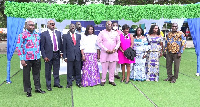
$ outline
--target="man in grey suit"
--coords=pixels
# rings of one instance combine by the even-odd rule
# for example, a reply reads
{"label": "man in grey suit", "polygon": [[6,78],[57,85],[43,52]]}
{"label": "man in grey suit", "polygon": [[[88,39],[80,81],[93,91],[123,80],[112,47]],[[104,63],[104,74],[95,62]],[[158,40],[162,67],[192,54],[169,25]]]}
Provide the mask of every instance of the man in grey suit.
{"label": "man in grey suit", "polygon": [[48,30],[41,33],[41,50],[42,56],[45,62],[45,74],[47,90],[50,91],[52,90],[51,85],[51,71],[53,65],[53,71],[54,83],[54,87],[62,88],[63,86],[60,85],[59,73],[60,65],[60,54],[62,50],[62,46],[61,33],[60,31],[55,30],[55,22],[51,20],[49,21],[48,22],[48,26],[47,24]]}
{"label": "man in grey suit", "polygon": [[74,70],[75,72],[76,84],[80,89],[81,85],[81,56],[80,45],[81,35],[76,33],[75,32],[75,26],[74,24],[70,24],[69,28],[70,28],[69,32],[68,33],[63,35],[63,57],[67,63],[67,84],[66,88],[70,88],[72,85],[72,74]]}

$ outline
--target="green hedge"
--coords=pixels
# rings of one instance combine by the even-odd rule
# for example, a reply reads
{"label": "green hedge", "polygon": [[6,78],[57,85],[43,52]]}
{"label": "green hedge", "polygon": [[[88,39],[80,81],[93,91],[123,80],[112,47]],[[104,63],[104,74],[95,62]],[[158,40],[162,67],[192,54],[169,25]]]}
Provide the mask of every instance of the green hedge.
{"label": "green hedge", "polygon": [[162,5],[164,6],[156,5],[150,5],[152,4],[147,5],[127,6],[113,5],[95,4],[85,5],[81,5],[59,4],[36,3],[31,2],[29,3],[7,2],[5,4],[5,14],[10,17],[29,18],[54,18],[59,22],[61,22],[66,19],[70,20],[93,20],[96,22],[94,23],[99,23],[103,20],[119,20],[123,19],[127,20],[131,20],[134,22],[136,22],[142,19],[153,19],[157,20],[161,18],[171,19],[180,18],[196,18],[200,17],[200,4],[176,5],[178,4],[170,5]]}

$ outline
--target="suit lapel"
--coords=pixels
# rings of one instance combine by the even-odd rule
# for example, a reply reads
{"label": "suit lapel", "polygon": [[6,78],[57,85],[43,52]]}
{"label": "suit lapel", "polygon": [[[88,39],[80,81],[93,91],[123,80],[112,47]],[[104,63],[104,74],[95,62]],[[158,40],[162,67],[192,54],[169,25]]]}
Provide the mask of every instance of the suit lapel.
{"label": "suit lapel", "polygon": [[77,44],[79,37],[77,33],[76,34],[76,44]]}
{"label": "suit lapel", "polygon": [[53,45],[53,44],[50,33],[48,30],[47,33],[48,38],[52,45]]}
{"label": "suit lapel", "polygon": [[72,36],[69,32],[68,35],[70,37],[68,37],[72,44],[74,45],[73,41],[71,36]]}

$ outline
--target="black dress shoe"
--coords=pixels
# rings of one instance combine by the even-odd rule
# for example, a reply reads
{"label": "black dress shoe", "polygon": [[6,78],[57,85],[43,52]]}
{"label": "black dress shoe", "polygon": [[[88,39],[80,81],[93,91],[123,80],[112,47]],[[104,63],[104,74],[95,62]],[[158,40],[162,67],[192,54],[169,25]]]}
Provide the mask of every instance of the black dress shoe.
{"label": "black dress shoe", "polygon": [[63,86],[59,85],[54,85],[54,87],[63,88]]}
{"label": "black dress shoe", "polygon": [[67,85],[66,88],[70,88],[70,85]]}
{"label": "black dress shoe", "polygon": [[48,92],[49,91],[52,91],[52,88],[51,87],[47,87]]}
{"label": "black dress shoe", "polygon": [[118,75],[114,75],[115,78],[120,79],[120,76]]}
{"label": "black dress shoe", "polygon": [[101,82],[101,84],[100,82],[101,86],[104,86],[105,82]]}
{"label": "black dress shoe", "polygon": [[172,78],[169,78],[168,76],[168,78],[163,81],[172,81]]}
{"label": "black dress shoe", "polygon": [[31,97],[32,96],[31,92],[27,92],[27,97]]}
{"label": "black dress shoe", "polygon": [[75,84],[80,88],[81,88],[81,84]]}
{"label": "black dress shoe", "polygon": [[108,81],[110,82],[108,83],[114,86],[115,86],[117,85],[113,82]]}
{"label": "black dress shoe", "polygon": [[175,83],[177,81],[174,79],[173,78],[171,82],[170,80],[170,83]]}
{"label": "black dress shoe", "polygon": [[35,92],[38,93],[42,93],[43,94],[47,92],[40,90],[42,89],[36,89]]}

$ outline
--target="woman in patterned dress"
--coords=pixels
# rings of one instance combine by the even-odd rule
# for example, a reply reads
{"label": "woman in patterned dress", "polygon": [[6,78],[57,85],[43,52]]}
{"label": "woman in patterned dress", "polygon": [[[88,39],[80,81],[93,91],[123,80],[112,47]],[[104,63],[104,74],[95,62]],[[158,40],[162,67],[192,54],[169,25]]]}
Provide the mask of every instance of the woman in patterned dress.
{"label": "woman in patterned dress", "polygon": [[120,42],[121,40],[120,46],[118,51],[119,61],[118,63],[121,64],[122,72],[123,77],[122,78],[121,82],[124,82],[125,78],[125,65],[127,69],[127,75],[126,82],[124,83],[128,84],[129,83],[130,69],[130,64],[135,62],[133,61],[132,61],[126,58],[124,54],[124,51],[130,47],[133,48],[133,35],[128,33],[129,32],[129,28],[131,28],[126,24],[122,26],[123,34],[120,34]]}
{"label": "woman in patterned dress", "polygon": [[152,25],[149,31],[149,35],[147,37],[148,42],[149,46],[149,51],[147,55],[147,81],[157,81],[158,83],[159,77],[159,60],[162,55],[163,45],[162,39],[163,41],[163,39],[161,35],[160,34],[160,30],[158,26],[156,25]]}
{"label": "woman in patterned dress", "polygon": [[147,39],[143,36],[144,34],[143,29],[139,27],[136,30],[136,34],[134,36],[134,50],[136,50],[136,53],[135,62],[132,67],[130,78],[131,79],[133,79],[135,81],[145,81],[146,79],[146,69],[145,65],[146,61],[146,58],[144,58],[145,53],[147,50],[148,44]]}
{"label": "woman in patterned dress", "polygon": [[97,43],[97,35],[94,35],[94,27],[92,25],[88,25],[86,28],[85,35],[84,35],[81,37],[80,46],[82,57],[83,62],[82,71],[82,86],[84,87],[88,86],[92,86],[100,84],[100,75],[98,65],[98,60],[100,57],[100,53],[99,46],[98,48],[96,41]]}

